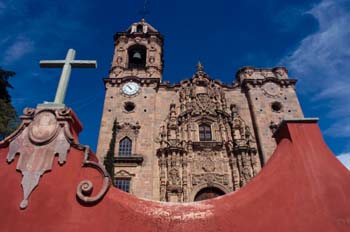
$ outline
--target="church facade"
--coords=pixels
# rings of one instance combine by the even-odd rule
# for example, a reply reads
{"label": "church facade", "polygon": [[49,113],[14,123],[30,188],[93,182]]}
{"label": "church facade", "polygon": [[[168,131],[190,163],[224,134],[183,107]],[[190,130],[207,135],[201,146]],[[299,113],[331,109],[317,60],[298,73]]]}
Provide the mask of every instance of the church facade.
{"label": "church facade", "polygon": [[111,143],[115,143],[114,156],[115,186],[139,197],[155,200],[174,202],[188,202],[206,199],[238,190],[256,176],[269,159],[276,146],[273,133],[280,121],[285,118],[302,118],[303,114],[295,90],[296,80],[289,78],[285,67],[265,68],[243,67],[237,71],[235,81],[231,84],[225,84],[218,80],[213,80],[199,62],[192,77],[173,84],[162,81],[163,63],[163,36],[145,20],[130,25],[127,31],[116,33],[114,55],[109,77],[104,79],[106,92],[97,150],[97,156],[103,164]]}

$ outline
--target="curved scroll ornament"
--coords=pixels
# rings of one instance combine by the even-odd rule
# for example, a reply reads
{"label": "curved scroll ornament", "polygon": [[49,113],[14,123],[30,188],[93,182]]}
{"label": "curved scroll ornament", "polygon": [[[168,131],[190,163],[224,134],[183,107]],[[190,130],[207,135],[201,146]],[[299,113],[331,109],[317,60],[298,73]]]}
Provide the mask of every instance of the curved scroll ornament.
{"label": "curved scroll ornament", "polygon": [[[94,204],[99,202],[107,192],[111,184],[111,179],[108,173],[104,167],[100,164],[96,162],[89,160],[90,148],[87,146],[83,146],[83,147],[85,154],[84,160],[82,166],[85,167],[91,167],[96,169],[102,174],[103,178],[103,182],[101,190],[94,196],[91,196],[92,190],[93,190],[93,186],[92,182],[88,180],[84,180],[82,181],[78,184],[76,194],[79,200],[83,203],[90,205]],[[78,147],[78,149],[82,149],[80,148]]]}

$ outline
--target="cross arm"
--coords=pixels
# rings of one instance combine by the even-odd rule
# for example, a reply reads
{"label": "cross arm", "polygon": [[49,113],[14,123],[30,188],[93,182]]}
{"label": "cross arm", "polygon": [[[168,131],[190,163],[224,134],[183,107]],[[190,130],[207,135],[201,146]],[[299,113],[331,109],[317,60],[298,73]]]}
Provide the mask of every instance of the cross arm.
{"label": "cross arm", "polygon": [[40,63],[40,67],[43,68],[62,68],[64,66],[65,62],[65,60],[41,60]]}
{"label": "cross arm", "polygon": [[70,62],[71,66],[77,68],[97,68],[97,62],[93,60],[75,60]]}

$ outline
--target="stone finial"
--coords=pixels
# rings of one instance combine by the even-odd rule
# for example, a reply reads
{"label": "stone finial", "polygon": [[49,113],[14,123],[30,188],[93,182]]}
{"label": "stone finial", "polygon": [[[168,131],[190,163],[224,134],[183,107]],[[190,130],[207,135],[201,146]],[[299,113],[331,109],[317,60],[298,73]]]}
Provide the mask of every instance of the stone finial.
{"label": "stone finial", "polygon": [[197,68],[197,72],[198,74],[202,74],[204,72],[204,68],[200,61],[198,61]]}

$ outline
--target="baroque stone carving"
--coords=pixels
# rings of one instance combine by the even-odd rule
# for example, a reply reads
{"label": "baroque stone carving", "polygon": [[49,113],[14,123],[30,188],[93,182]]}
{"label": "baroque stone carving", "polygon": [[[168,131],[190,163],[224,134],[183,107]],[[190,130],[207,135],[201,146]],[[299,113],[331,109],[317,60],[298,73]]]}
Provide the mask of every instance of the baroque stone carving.
{"label": "baroque stone carving", "polygon": [[[228,109],[224,90],[221,84],[212,80],[204,71],[203,66],[199,63],[195,75],[189,80],[182,81],[178,91],[179,105],[174,103],[170,104],[168,116],[159,131],[159,137],[155,140],[161,144],[157,152],[159,160],[160,176],[160,200],[165,201],[189,201],[197,186],[224,186],[229,190],[237,190],[251,180],[260,170],[260,161],[257,155],[255,139],[250,128],[239,114],[237,107],[233,105]],[[209,125],[212,141],[201,141],[199,137],[199,125],[203,123]]]}
{"label": "baroque stone carving", "polygon": [[173,168],[169,170],[168,177],[168,185],[173,186],[179,186],[180,184],[180,178],[179,171],[175,168]]}
{"label": "baroque stone carving", "polygon": [[[71,146],[81,149],[82,145],[78,144],[71,133],[71,127],[75,126],[77,131],[81,131],[81,126],[75,117],[74,113],[68,108],[40,108],[36,109],[26,108],[23,116],[21,116],[22,123],[17,130],[1,143],[9,143],[9,151],[7,157],[7,162],[10,163],[14,160],[16,154],[19,154],[19,157],[16,169],[20,171],[23,176],[22,180],[23,198],[20,204],[20,209],[25,209],[28,205],[30,196],[34,189],[38,186],[40,178],[44,173],[52,169],[54,157],[57,153],[59,165],[63,165],[66,161],[67,153]],[[102,173],[106,171],[96,163],[86,159],[83,164],[98,167]],[[83,182],[81,186],[82,194],[91,188],[90,182]],[[107,191],[109,184],[109,175],[105,176],[104,184],[102,190],[103,194]],[[101,194],[95,198],[101,199]]]}
{"label": "baroque stone carving", "polygon": [[192,184],[195,185],[206,184],[210,186],[210,184],[214,183],[218,183],[224,185],[228,185],[229,183],[229,179],[228,174],[209,173],[206,173],[202,174],[194,174],[192,177]]}
{"label": "baroque stone carving", "polygon": [[43,173],[51,170],[55,154],[58,154],[59,159],[58,160],[61,165],[66,161],[67,152],[73,139],[69,129],[69,126],[67,120],[67,109],[50,110],[42,109],[37,110],[33,109],[25,109],[22,118],[22,124],[16,132],[6,139],[10,144],[7,159],[9,163],[13,161],[16,154],[20,154],[19,160],[17,164],[17,170],[21,170],[23,177],[22,181],[23,195],[23,199],[19,207],[24,210],[28,205],[28,200],[31,193],[38,184],[40,178]]}
{"label": "baroque stone carving", "polygon": [[137,123],[134,125],[129,123],[117,124],[118,133],[122,133],[124,137],[125,136],[130,136],[137,135],[139,132],[140,127],[139,122],[135,122]]}

